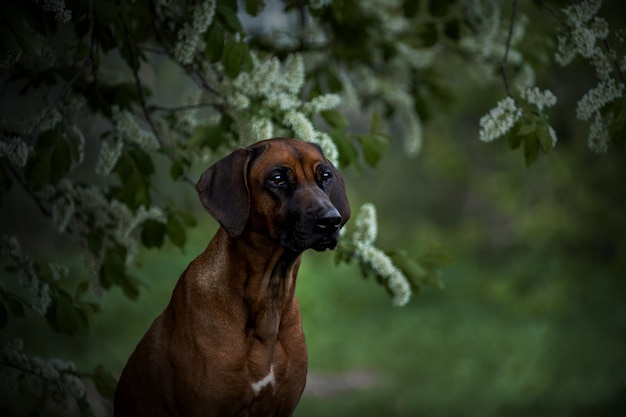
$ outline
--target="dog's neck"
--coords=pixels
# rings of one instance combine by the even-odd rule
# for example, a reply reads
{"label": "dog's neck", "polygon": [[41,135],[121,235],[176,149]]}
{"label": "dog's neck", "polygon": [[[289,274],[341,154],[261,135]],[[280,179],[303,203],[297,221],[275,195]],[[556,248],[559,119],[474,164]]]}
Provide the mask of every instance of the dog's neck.
{"label": "dog's neck", "polygon": [[227,237],[228,243],[235,250],[229,251],[237,257],[236,263],[246,272],[245,279],[236,280],[234,289],[243,296],[244,304],[247,309],[247,320],[246,327],[255,337],[262,341],[269,341],[276,338],[283,317],[289,310],[294,300],[296,280],[301,258],[301,252],[295,252],[283,247],[276,242],[260,234],[249,231],[245,231],[243,235],[235,239]]}

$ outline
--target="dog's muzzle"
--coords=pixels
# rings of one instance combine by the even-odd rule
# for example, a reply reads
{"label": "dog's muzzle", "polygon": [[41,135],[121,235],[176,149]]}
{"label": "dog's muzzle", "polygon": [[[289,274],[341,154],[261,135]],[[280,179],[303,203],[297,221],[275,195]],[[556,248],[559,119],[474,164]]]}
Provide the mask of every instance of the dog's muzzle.
{"label": "dog's muzzle", "polygon": [[281,236],[281,245],[295,251],[302,251],[311,248],[317,251],[323,251],[327,249],[335,249],[338,244],[340,227],[342,218],[337,209],[332,206],[326,206],[311,213],[306,213],[294,216],[288,224]]}

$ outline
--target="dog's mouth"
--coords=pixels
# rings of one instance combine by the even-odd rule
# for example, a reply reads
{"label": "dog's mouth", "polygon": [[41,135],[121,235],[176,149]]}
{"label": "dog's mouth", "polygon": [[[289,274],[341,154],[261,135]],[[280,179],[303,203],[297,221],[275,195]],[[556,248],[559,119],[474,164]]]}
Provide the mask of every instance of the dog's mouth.
{"label": "dog's mouth", "polygon": [[331,233],[313,233],[301,232],[296,228],[290,234],[285,233],[281,238],[281,245],[293,251],[301,252],[307,249],[311,249],[320,252],[330,249],[332,250],[337,248],[339,239],[339,231],[337,230]]}

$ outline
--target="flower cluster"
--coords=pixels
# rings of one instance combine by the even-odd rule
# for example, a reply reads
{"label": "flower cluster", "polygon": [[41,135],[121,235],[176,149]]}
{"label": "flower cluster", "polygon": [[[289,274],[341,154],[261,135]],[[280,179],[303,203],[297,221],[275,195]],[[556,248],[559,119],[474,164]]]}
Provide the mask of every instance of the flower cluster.
{"label": "flower cluster", "polygon": [[45,390],[50,393],[53,400],[64,411],[69,410],[75,400],[84,399],[86,391],[83,381],[78,377],[74,363],[55,358],[46,360],[40,357],[27,355],[24,351],[23,341],[19,338],[5,344],[2,353],[2,361],[15,370],[3,373],[4,382],[13,390],[17,390],[21,387],[27,389],[32,397],[40,397]]}
{"label": "flower cluster", "polygon": [[182,30],[178,31],[178,39],[174,49],[174,55],[177,61],[184,65],[190,64],[193,60],[193,57],[198,47],[201,43],[202,34],[207,30],[213,21],[216,7],[216,0],[202,0],[200,3],[196,4],[192,13],[192,22],[185,24]]}
{"label": "flower cluster", "polygon": [[593,120],[590,126],[588,141],[589,148],[597,152],[606,152],[610,138],[608,124],[612,117],[604,117],[602,111],[607,105],[624,96],[625,84],[615,76],[615,71],[624,71],[620,66],[615,51],[604,51],[602,41],[606,40],[610,33],[607,21],[597,15],[602,4],[601,0],[584,0],[579,3],[562,8],[567,30],[558,37],[558,49],[555,55],[556,62],[564,66],[570,64],[576,56],[580,56],[588,60],[595,69],[596,75],[599,81],[598,85],[591,89],[578,101],[576,112],[577,118],[584,121]]}
{"label": "flower cluster", "polygon": [[622,96],[624,92],[625,87],[623,83],[618,83],[613,79],[608,79],[610,80],[600,82],[598,86],[590,90],[578,101],[576,111],[577,117],[581,120],[586,121],[599,112],[601,108]]}
{"label": "flower cluster", "polygon": [[[155,207],[146,208],[142,205],[134,212],[127,206],[119,201],[114,199],[110,201],[104,196],[102,189],[94,186],[87,186],[76,184],[64,178],[58,186],[54,193],[56,197],[53,201],[53,217],[57,212],[58,220],[53,219],[56,229],[61,232],[71,229],[74,237],[78,239],[81,246],[87,247],[86,234],[90,228],[110,231],[110,244],[114,240],[126,248],[126,264],[131,265],[139,247],[137,235],[138,228],[148,219],[163,223],[167,222],[166,217],[162,209]],[[92,218],[93,224],[87,224],[85,218]],[[90,214],[87,216],[77,216],[78,212]]]}
{"label": "flower cluster", "polygon": [[388,289],[392,292],[392,301],[395,306],[403,306],[407,304],[411,295],[411,291],[409,283],[407,279],[401,271],[396,267],[388,256],[381,250],[373,245],[377,235],[377,223],[375,206],[371,204],[364,204],[360,209],[356,217],[355,224],[355,230],[352,236],[352,239],[355,245],[355,256],[360,262],[369,266],[378,277],[384,278]]}
{"label": "flower cluster", "polygon": [[544,108],[549,108],[555,106],[557,102],[557,98],[550,90],[546,90],[542,91],[535,87],[525,89],[520,92],[520,97],[528,103],[535,106],[541,113]]}
{"label": "flower cluster", "polygon": [[66,9],[65,0],[43,0],[42,10],[46,12],[51,12],[55,14],[55,18],[58,22],[63,23],[68,23],[72,18],[72,14],[71,10]]}
{"label": "flower cluster", "polygon": [[18,278],[20,285],[28,291],[31,295],[31,305],[32,309],[41,315],[45,315],[52,301],[51,297],[49,284],[42,281],[37,273],[33,259],[23,253],[20,245],[15,236],[11,236],[3,235],[0,240],[0,256],[10,260],[18,270]]}
{"label": "flower cluster", "polygon": [[101,147],[95,167],[95,171],[102,175],[107,175],[113,170],[123,151],[124,142],[129,143],[133,143],[147,151],[153,151],[159,149],[160,145],[154,134],[150,131],[141,128],[133,114],[126,110],[122,110],[117,106],[112,106],[112,118],[114,126],[114,138],[109,142],[103,141]]}
{"label": "flower cluster", "polygon": [[558,63],[562,65],[568,65],[575,57],[578,54],[586,58],[591,58],[594,54],[597,48],[596,43],[597,39],[604,40],[608,35],[608,25],[605,20],[596,16],[601,6],[601,0],[585,0],[580,3],[568,6],[562,9],[564,15],[569,29],[568,35],[558,37],[558,48],[555,58]]}
{"label": "flower cluster", "polygon": [[5,141],[0,141],[0,158],[5,158],[13,165],[17,167],[24,167],[28,159],[30,153],[30,149],[27,143],[23,141],[20,137],[13,137]]}
{"label": "flower cluster", "polygon": [[506,98],[498,102],[497,106],[489,111],[489,113],[480,118],[479,125],[480,128],[479,135],[480,140],[484,142],[490,142],[504,135],[512,128],[522,115],[522,111],[516,105],[515,100],[511,97],[506,97]]}
{"label": "flower cluster", "polygon": [[[370,97],[375,98],[376,102],[390,106],[395,110],[396,118],[397,123],[401,130],[404,141],[404,149],[408,156],[413,156],[420,152],[422,142],[422,127],[421,120],[415,109],[415,101],[412,95],[407,92],[407,87],[403,76],[393,77],[388,77],[375,73],[369,68],[362,67],[354,71],[355,78],[354,84],[359,86],[359,93],[364,97]],[[403,60],[394,63],[394,68],[401,67],[408,67]]]}
{"label": "flower cluster", "polygon": [[225,80],[219,81],[209,73],[207,78],[213,78],[217,90],[222,94],[226,111],[235,121],[235,127],[240,143],[245,144],[269,138],[278,132],[286,135],[285,128],[290,130],[298,139],[318,144],[322,149],[325,155],[332,163],[337,164],[339,157],[337,147],[329,135],[316,129],[311,120],[317,113],[335,108],[341,104],[340,96],[333,94],[322,94],[305,103],[300,96],[305,80],[305,70],[302,56],[298,54],[289,55],[282,63],[278,58],[272,57],[261,60],[253,52],[252,56],[253,66],[252,71],[240,73],[232,82]]}

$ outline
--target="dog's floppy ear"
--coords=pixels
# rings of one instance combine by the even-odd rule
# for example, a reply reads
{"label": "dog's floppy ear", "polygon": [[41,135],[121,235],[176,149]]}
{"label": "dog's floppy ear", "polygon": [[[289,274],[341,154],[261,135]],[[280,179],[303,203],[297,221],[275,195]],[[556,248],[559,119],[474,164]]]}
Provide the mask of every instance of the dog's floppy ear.
{"label": "dog's floppy ear", "polygon": [[239,149],[215,163],[203,173],[196,186],[201,202],[207,211],[212,215],[231,237],[237,237],[242,233],[248,221],[250,210],[250,199],[248,185],[248,168],[253,152],[243,149]]}
{"label": "dog's floppy ear", "polygon": [[341,227],[348,221],[351,212],[343,178],[337,169],[331,164],[333,171],[333,180],[331,189],[329,193],[329,198],[335,207],[339,212],[342,218],[340,226]]}

